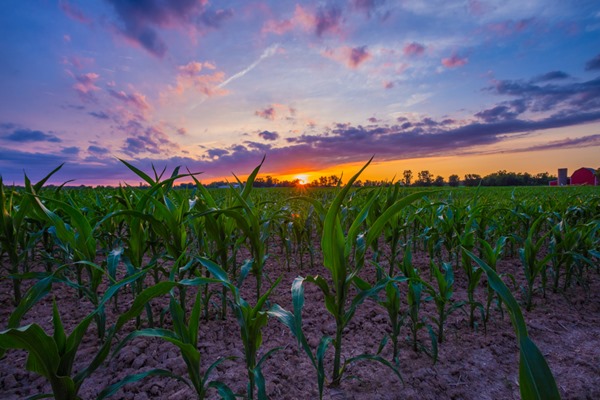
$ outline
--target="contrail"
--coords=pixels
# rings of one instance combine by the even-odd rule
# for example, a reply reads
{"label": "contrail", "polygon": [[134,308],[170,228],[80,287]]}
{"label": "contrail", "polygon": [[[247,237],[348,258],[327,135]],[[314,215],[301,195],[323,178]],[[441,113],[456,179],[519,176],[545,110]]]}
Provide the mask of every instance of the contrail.
{"label": "contrail", "polygon": [[[243,70],[233,75],[223,82],[217,86],[218,88],[222,88],[229,84],[229,83],[242,77],[252,70],[261,63],[264,59],[274,55],[279,47],[278,43],[272,45],[265,49],[259,58],[253,63]],[[194,109],[205,101],[208,97],[204,97],[197,103],[192,106],[190,110]]]}
{"label": "contrail", "polygon": [[231,82],[243,76],[249,72],[257,66],[262,60],[275,54],[275,53],[279,47],[279,44],[274,44],[263,51],[260,57],[253,63],[245,69],[233,75],[229,78],[217,86],[221,89]]}

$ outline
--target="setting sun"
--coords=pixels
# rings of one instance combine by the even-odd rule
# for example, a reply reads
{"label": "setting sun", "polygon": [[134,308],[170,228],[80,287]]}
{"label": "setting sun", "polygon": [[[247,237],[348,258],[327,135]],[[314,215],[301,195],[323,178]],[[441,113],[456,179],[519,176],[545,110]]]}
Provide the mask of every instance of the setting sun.
{"label": "setting sun", "polygon": [[304,174],[300,174],[302,175],[297,175],[293,178],[296,179],[297,179],[299,184],[302,185],[304,185],[308,183],[308,175]]}

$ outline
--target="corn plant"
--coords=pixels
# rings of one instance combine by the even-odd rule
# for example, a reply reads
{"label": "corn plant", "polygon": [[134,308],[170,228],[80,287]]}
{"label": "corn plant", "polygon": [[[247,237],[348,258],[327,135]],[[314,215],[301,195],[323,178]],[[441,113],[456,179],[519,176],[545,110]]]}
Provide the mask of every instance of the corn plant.
{"label": "corn plant", "polygon": [[448,317],[455,311],[461,308],[466,303],[462,301],[453,303],[452,298],[454,291],[454,274],[452,268],[452,263],[443,263],[441,269],[432,261],[430,261],[431,266],[437,287],[425,281],[422,281],[426,291],[434,302],[436,306],[438,313],[437,317],[432,317],[433,321],[437,324],[437,343],[443,343],[444,339],[444,325]]}
{"label": "corn plant", "polygon": [[390,324],[392,330],[390,336],[393,348],[392,355],[392,360],[396,363],[398,363],[398,356],[399,350],[398,341],[401,329],[404,324],[405,318],[406,315],[402,312],[401,305],[401,294],[398,286],[398,282],[394,280],[390,280],[386,285],[384,291],[385,297],[377,302],[386,310]]}
{"label": "corn plant", "polygon": [[[273,305],[268,312],[269,316],[275,317],[281,322],[288,327],[296,339],[300,348],[302,348],[309,358],[312,366],[316,369],[319,394],[319,398],[323,399],[323,391],[326,378],[324,363],[324,358],[327,350],[332,340],[329,336],[322,336],[317,349],[313,352],[302,329],[302,311],[304,304],[304,285],[303,287],[304,278],[298,276],[294,281],[291,289],[293,304],[293,313],[284,309],[277,304]],[[350,358],[349,362],[355,361]]]}
{"label": "corn plant", "polygon": [[527,328],[521,309],[510,291],[494,270],[491,268],[482,260],[468,250],[464,249],[467,255],[477,263],[486,273],[489,283],[495,291],[499,294],[506,305],[510,315],[513,326],[516,332],[520,355],[519,368],[519,385],[521,397],[528,400],[549,400],[560,399],[560,395],[553,375],[542,353],[528,335]]}
{"label": "corn plant", "polygon": [[550,235],[551,231],[537,238],[540,233],[541,227],[546,219],[546,215],[540,215],[531,226],[524,242],[523,247],[519,249],[519,255],[521,260],[526,281],[525,296],[526,310],[530,312],[532,305],[533,291],[536,278],[541,274],[545,274],[547,266],[553,255],[550,253],[539,259],[541,248],[546,242],[546,238]]}
{"label": "corn plant", "polygon": [[[410,340],[412,344],[413,351],[417,351],[421,348],[437,362],[437,338],[431,327],[420,313],[421,311],[421,304],[423,300],[424,281],[420,276],[419,270],[412,265],[412,253],[410,249],[410,244],[408,244],[404,256],[403,262],[401,266],[402,273],[408,282],[406,299],[407,303],[407,309],[408,325],[410,332]],[[425,328],[428,330],[431,342],[431,349],[429,350],[418,342],[418,333]]]}
{"label": "corn plant", "polygon": [[271,354],[281,348],[275,348],[268,351],[259,359],[257,359],[258,351],[262,344],[262,329],[267,325],[268,319],[268,315],[267,311],[263,309],[271,293],[280,282],[283,277],[279,277],[267,291],[259,298],[253,307],[241,297],[238,287],[233,284],[229,279],[225,271],[212,261],[205,258],[198,258],[199,262],[210,271],[215,280],[224,285],[226,285],[233,296],[232,307],[236,317],[240,329],[240,333],[244,349],[246,366],[248,377],[247,395],[249,399],[254,399],[255,389],[259,399],[263,399],[267,398],[265,381],[261,367]]}
{"label": "corn plant", "polygon": [[158,328],[148,328],[134,331],[125,337],[117,346],[113,352],[113,356],[119,352],[127,343],[138,337],[155,337],[175,345],[179,350],[186,365],[190,383],[184,378],[165,370],[156,369],[139,374],[130,375],[102,390],[97,399],[102,399],[112,395],[125,385],[133,383],[152,375],[168,376],[184,382],[195,390],[199,400],[206,398],[209,388],[215,388],[223,399],[235,399],[234,395],[230,388],[220,381],[210,380],[209,375],[218,365],[232,357],[221,358],[211,364],[202,375],[201,368],[201,356],[197,347],[198,343],[199,325],[202,301],[202,292],[200,288],[197,292],[192,310],[188,319],[185,315],[185,311],[172,292],[175,287],[180,289],[184,286],[197,286],[217,282],[216,280],[207,278],[197,278],[178,282],[167,281],[161,282],[144,290],[135,300],[130,310],[118,318],[116,329],[121,329],[125,322],[134,318],[142,312],[151,299],[169,293],[169,310],[173,325],[173,330]]}
{"label": "corn plant", "polygon": [[[491,268],[497,273],[496,267],[497,263],[500,259],[503,253],[504,248],[508,239],[506,236],[501,236],[496,242],[493,248],[484,238],[479,238],[479,240],[481,251],[481,257],[487,264]],[[486,314],[485,321],[489,320],[490,310],[491,304],[495,296],[497,296],[497,304],[498,308],[502,313],[502,306],[501,299],[494,291],[488,282],[487,288],[488,292],[485,313]]]}
{"label": "corn plant", "polygon": [[[423,193],[415,193],[399,200],[391,206],[374,221],[366,234],[359,234],[362,224],[366,219],[371,206],[377,200],[376,196],[371,196],[367,203],[361,209],[345,234],[343,229],[341,211],[343,201],[357,178],[370,163],[371,159],[348,182],[338,193],[326,212],[320,203],[313,199],[309,199],[315,208],[324,214],[324,222],[321,243],[324,265],[331,274],[331,286],[323,277],[317,276],[304,278],[305,282],[314,284],[324,293],[326,309],[334,316],[336,327],[336,334],[333,340],[334,352],[334,359],[331,386],[339,386],[344,370],[341,362],[343,333],[344,329],[354,316],[356,309],[364,300],[364,294],[375,295],[376,289],[381,290],[386,286],[380,283],[372,288],[357,276],[363,267],[366,248],[377,239],[389,220],[407,205],[421,197]],[[347,309],[351,286],[356,286],[359,290],[359,294],[351,301],[351,305]],[[350,257],[354,248],[354,256]],[[381,360],[371,357],[375,361]]]}
{"label": "corn plant", "polygon": [[[15,306],[20,303],[22,294],[21,291],[21,283],[22,279],[20,276],[21,268],[27,261],[28,251],[35,246],[35,241],[31,239],[28,230],[28,226],[27,219],[32,217],[31,212],[33,205],[31,197],[25,194],[18,195],[14,190],[7,196],[1,175],[0,177],[0,249],[7,253],[9,262],[8,272],[10,274],[13,286],[13,301]],[[39,192],[50,177],[62,167],[62,164],[53,170],[41,180],[32,186],[34,192]]]}
{"label": "corn plant", "polygon": [[88,367],[72,377],[72,371],[75,355],[86,331],[93,318],[93,314],[89,315],[78,324],[70,335],[66,335],[57,307],[54,301],[52,318],[54,330],[53,336],[48,335],[39,325],[33,324],[17,328],[13,328],[0,332],[0,347],[4,349],[23,349],[28,352],[26,367],[29,371],[36,373],[46,378],[50,384],[53,393],[41,395],[43,397],[53,397],[58,400],[72,400],[79,399],[77,394],[84,379],[98,367],[107,356],[111,341],[106,341]]}
{"label": "corn plant", "polygon": [[[479,302],[475,300],[475,290],[480,281],[483,271],[475,265],[473,265],[470,258],[463,252],[461,252],[461,266],[467,278],[467,292],[469,307],[469,324],[471,328],[475,328],[475,310],[478,309],[481,311],[483,321],[485,326],[485,311],[483,305]],[[477,198],[472,209],[469,210],[468,219],[463,228],[462,232],[457,232],[460,245],[459,249],[465,249],[472,251],[475,245],[476,219],[481,210],[477,205]]]}
{"label": "corn plant", "polygon": [[70,335],[66,335],[56,303],[53,301],[53,312],[52,319],[54,331],[52,335],[48,335],[37,323],[19,327],[22,317],[38,302],[49,293],[53,282],[61,282],[60,270],[38,281],[27,291],[20,304],[11,315],[9,322],[9,329],[0,332],[0,359],[8,349],[24,349],[28,354],[26,369],[42,376],[48,380],[53,393],[38,395],[33,398],[53,397],[58,400],[79,400],[78,392],[84,380],[92,374],[103,362],[109,354],[112,338],[115,332],[114,327],[108,330],[107,337],[88,366],[83,369],[73,376],[73,366],[76,354],[90,323],[98,312],[103,311],[105,304],[124,286],[129,284],[140,276],[136,275],[111,284],[98,303],[96,309],[89,314],[75,327]]}

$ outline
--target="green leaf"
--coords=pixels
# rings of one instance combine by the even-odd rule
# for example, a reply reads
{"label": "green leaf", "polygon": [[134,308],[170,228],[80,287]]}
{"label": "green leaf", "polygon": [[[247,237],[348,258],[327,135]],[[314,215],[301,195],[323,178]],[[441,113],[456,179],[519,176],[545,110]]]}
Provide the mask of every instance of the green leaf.
{"label": "green leaf", "polygon": [[185,383],[189,388],[190,385],[184,378],[169,371],[161,369],[153,369],[141,373],[129,375],[124,378],[118,382],[107,387],[102,390],[98,395],[97,400],[101,400],[111,396],[118,392],[122,387],[128,384],[137,382],[149,376],[156,376],[169,377]]}

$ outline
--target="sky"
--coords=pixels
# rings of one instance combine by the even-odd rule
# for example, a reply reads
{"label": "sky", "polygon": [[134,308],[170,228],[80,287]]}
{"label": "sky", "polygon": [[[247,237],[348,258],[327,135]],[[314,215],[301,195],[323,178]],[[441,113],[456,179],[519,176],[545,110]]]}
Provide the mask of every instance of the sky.
{"label": "sky", "polygon": [[0,173],[5,183],[22,184],[24,173],[35,182],[64,162],[52,183],[74,179],[74,184],[101,185],[140,181],[119,159],[123,159],[150,174],[152,166],[169,174],[176,166],[203,174],[197,176],[202,182],[246,176],[266,157],[260,173],[290,180],[299,175],[310,181],[322,175],[352,174],[374,155],[374,161],[364,173],[362,179],[391,179],[407,169],[441,175],[476,173],[483,175],[499,170],[556,173],[557,168],[600,167],[600,3],[596,0],[417,1],[365,0],[334,1],[172,0],[3,0],[0,9]]}

